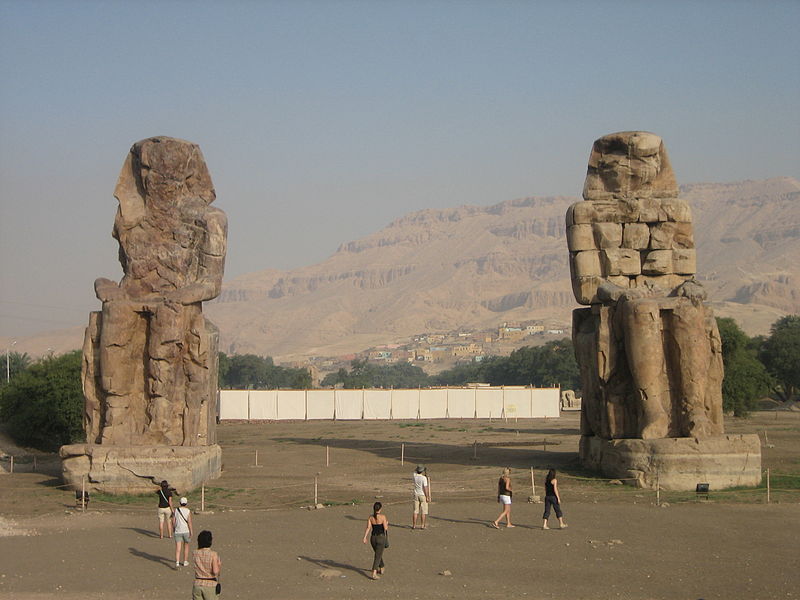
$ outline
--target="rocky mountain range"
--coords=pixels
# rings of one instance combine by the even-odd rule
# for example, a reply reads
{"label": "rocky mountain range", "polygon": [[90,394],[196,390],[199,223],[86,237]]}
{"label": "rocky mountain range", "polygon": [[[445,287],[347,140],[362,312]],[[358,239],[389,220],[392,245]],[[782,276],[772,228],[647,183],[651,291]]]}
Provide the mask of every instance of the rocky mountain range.
{"label": "rocky mountain range", "polygon": [[[286,272],[267,270],[228,280],[220,297],[206,307],[207,313],[220,327],[222,348],[230,352],[266,354],[285,359],[359,351],[378,344],[401,342],[418,333],[494,328],[505,321],[542,320],[557,325],[568,325],[575,302],[569,282],[564,221],[565,211],[578,197],[528,197],[488,206],[466,206],[443,210],[424,210],[406,215],[366,238],[342,244],[335,254],[319,264]],[[698,247],[698,272],[719,315],[735,317],[750,334],[766,333],[770,324],[782,314],[800,312],[800,182],[792,177],[724,184],[695,184],[681,187],[681,194],[693,207]]]}
{"label": "rocky mountain range", "polygon": [[[541,320],[554,326],[567,326],[576,303],[570,287],[564,221],[565,210],[578,197],[560,196],[511,200],[488,206],[465,206],[443,210],[423,210],[406,215],[368,237],[342,244],[332,256],[321,263],[289,271],[264,270],[225,281],[221,297],[206,305],[205,311],[221,330],[221,350],[231,353],[257,353],[284,361],[357,352],[376,345],[403,342],[415,334],[493,328],[507,321]],[[770,324],[786,313],[800,313],[800,180],[786,177],[759,181],[682,185],[681,194],[693,207],[698,260],[698,277],[708,290],[717,315],[734,317],[749,334],[767,333]],[[81,346],[82,327],[21,340],[17,348],[35,355],[50,347],[60,351]]]}

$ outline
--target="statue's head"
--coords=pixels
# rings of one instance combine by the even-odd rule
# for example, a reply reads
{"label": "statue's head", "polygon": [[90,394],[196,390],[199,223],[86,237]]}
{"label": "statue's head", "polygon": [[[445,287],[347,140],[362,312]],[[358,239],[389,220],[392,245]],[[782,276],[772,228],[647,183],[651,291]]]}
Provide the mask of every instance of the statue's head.
{"label": "statue's head", "polygon": [[167,211],[189,199],[199,199],[209,205],[215,198],[215,191],[204,159],[198,145],[184,140],[161,136],[144,139],[133,145],[122,168],[114,194],[120,203],[119,215],[124,225],[131,226],[139,222],[148,210]]}
{"label": "statue's head", "polygon": [[590,156],[583,194],[584,200],[599,200],[620,199],[634,197],[675,197],[677,193],[677,184],[661,137],[653,133],[638,131],[611,133],[595,141]]}

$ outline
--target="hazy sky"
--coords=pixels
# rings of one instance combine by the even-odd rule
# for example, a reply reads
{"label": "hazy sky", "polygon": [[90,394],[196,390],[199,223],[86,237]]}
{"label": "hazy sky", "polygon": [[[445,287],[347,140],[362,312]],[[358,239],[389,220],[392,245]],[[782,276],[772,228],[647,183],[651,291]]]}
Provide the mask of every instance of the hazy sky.
{"label": "hazy sky", "polygon": [[116,205],[112,189],[131,143],[152,135],[170,135],[200,143],[217,189],[217,206],[229,214],[229,247],[226,278],[266,268],[286,269],[315,263],[331,255],[340,243],[362,237],[413,210],[499,202],[529,195],[580,194],[592,140],[613,130],[646,129],[663,135],[680,183],[800,176],[800,1],[692,2],[374,0],[362,2],[319,1],[119,2],[0,0],[0,339],[86,323],[87,312],[99,307],[92,290],[95,277],[122,275],[111,233]]}

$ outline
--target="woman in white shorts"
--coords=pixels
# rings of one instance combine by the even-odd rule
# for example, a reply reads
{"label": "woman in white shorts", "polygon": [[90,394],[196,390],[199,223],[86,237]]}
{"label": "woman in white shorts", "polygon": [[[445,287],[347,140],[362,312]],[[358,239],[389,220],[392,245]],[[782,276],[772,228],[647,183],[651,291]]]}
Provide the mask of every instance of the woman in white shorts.
{"label": "woman in white shorts", "polygon": [[173,514],[172,491],[167,481],[163,480],[160,485],[159,491],[155,492],[158,497],[158,503],[159,537],[163,539],[164,535],[164,525],[167,524],[167,529],[168,537],[172,538],[172,518]]}
{"label": "woman in white shorts", "polygon": [[504,516],[506,519],[507,527],[510,528],[516,527],[511,522],[512,485],[510,478],[510,468],[506,467],[503,471],[498,483],[498,500],[503,506],[503,511],[492,524],[494,528],[499,529],[499,522]]}

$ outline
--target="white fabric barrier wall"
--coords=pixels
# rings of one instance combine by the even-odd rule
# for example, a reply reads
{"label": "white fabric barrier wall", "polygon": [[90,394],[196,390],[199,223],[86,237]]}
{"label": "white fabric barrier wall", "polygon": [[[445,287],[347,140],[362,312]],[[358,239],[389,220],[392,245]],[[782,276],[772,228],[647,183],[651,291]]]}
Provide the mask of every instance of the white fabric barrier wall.
{"label": "white fabric barrier wall", "polygon": [[560,414],[560,388],[536,388],[531,390],[532,402],[532,412],[534,417],[558,417]]}
{"label": "white fabric barrier wall", "polygon": [[277,420],[278,416],[277,407],[277,402],[278,392],[274,390],[251,390],[249,393],[249,420]]}
{"label": "white fabric barrier wall", "polygon": [[363,419],[391,419],[392,399],[393,390],[363,390]]}
{"label": "white fabric barrier wall", "polygon": [[447,418],[447,403],[448,389],[424,389],[420,391],[419,402],[419,419],[442,419]]}
{"label": "white fabric barrier wall", "polygon": [[306,420],[319,419],[330,420],[334,418],[335,405],[334,390],[308,390],[306,393]]}
{"label": "white fabric barrier wall", "polygon": [[502,417],[503,407],[503,390],[495,388],[488,389],[486,388],[479,388],[475,390],[476,394],[476,418],[498,418]]}
{"label": "white fabric barrier wall", "polygon": [[392,390],[392,406],[391,419],[417,419],[419,415],[419,404],[420,390]]}
{"label": "white fabric barrier wall", "polygon": [[220,399],[219,416],[220,420],[238,420],[243,419],[245,420],[249,418],[249,407],[248,398],[249,392],[246,390],[225,390],[220,392]]}
{"label": "white fabric barrier wall", "polygon": [[306,404],[305,400],[306,392],[299,390],[278,390],[278,419],[283,420],[304,420],[306,417]]}
{"label": "white fabric barrier wall", "polygon": [[529,418],[533,416],[531,410],[531,389],[519,388],[506,388],[502,389],[503,401],[504,416],[508,418]]}
{"label": "white fabric barrier wall", "polygon": [[457,418],[462,419],[475,417],[475,389],[447,389],[447,412],[449,418]]}
{"label": "white fabric barrier wall", "polygon": [[347,420],[358,420],[363,418],[363,390],[341,390],[337,389],[335,392],[335,415],[336,419]]}
{"label": "white fabric barrier wall", "polygon": [[341,419],[345,420],[368,419],[441,419],[498,418],[533,418],[556,417],[560,416],[560,388],[460,388],[385,390],[378,389],[362,390],[220,390],[219,420],[270,420]]}

